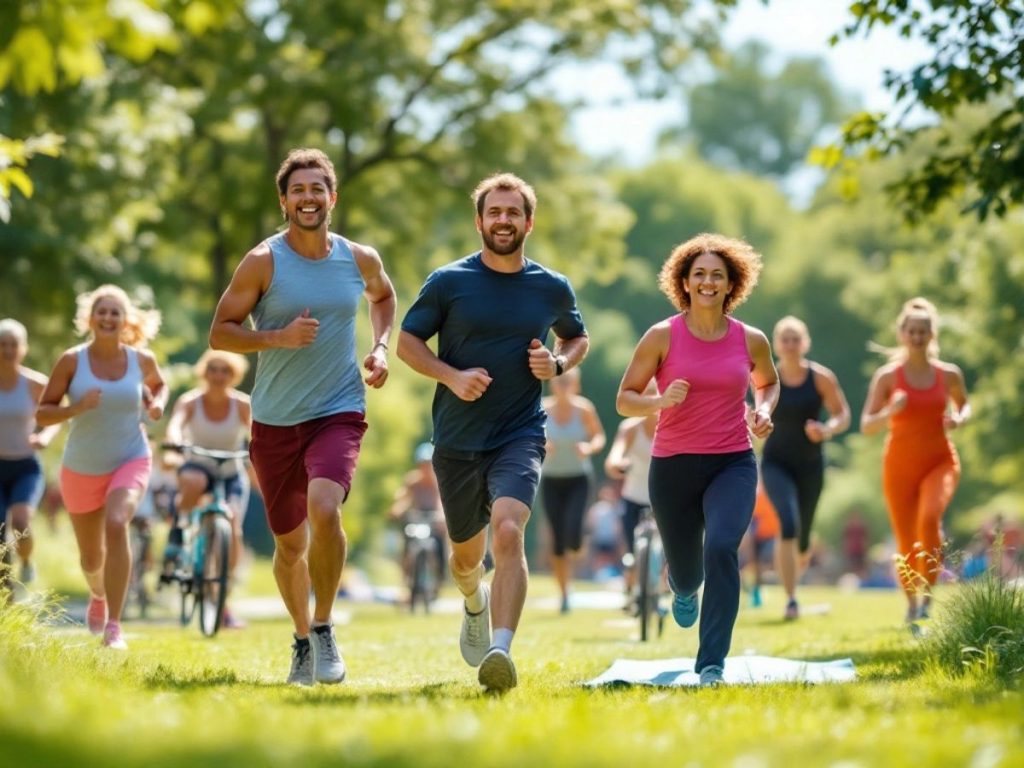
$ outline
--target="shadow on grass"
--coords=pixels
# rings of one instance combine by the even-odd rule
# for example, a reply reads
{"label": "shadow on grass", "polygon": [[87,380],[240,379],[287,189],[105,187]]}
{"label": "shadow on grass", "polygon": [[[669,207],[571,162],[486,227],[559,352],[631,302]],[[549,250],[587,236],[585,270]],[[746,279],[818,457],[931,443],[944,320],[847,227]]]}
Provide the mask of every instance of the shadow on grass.
{"label": "shadow on grass", "polygon": [[162,664],[158,664],[156,668],[144,677],[144,685],[152,690],[184,691],[231,686],[247,686],[265,688],[281,687],[283,683],[242,677],[232,670],[223,668],[217,669],[207,668],[200,671],[191,671],[183,672],[174,670]]}
{"label": "shadow on grass", "polygon": [[490,694],[463,681],[450,680],[405,687],[392,687],[385,689],[361,689],[357,687],[339,686],[320,686],[310,689],[292,689],[293,695],[289,696],[286,703],[296,706],[329,706],[350,707],[370,705],[405,704],[420,700],[433,701],[476,700],[501,694]]}

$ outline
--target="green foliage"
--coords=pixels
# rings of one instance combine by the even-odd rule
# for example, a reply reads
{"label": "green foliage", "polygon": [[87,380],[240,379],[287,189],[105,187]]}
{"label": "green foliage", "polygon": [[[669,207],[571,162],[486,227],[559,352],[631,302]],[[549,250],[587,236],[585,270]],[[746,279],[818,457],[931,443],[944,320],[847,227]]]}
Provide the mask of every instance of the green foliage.
{"label": "green foliage", "polygon": [[771,49],[763,43],[751,42],[726,55],[712,79],[691,89],[687,99],[688,119],[684,129],[671,132],[662,138],[663,143],[675,138],[690,139],[701,156],[722,167],[740,169],[759,175],[780,177],[786,175],[804,162],[813,143],[827,126],[837,125],[849,112],[848,100],[837,88],[821,58],[795,58],[787,60],[777,72],[772,72],[769,63]]}
{"label": "green foliage", "polygon": [[995,571],[989,571],[979,578],[958,584],[950,594],[944,595],[933,631],[928,635],[927,648],[933,662],[947,674],[960,675],[971,673],[997,680],[1004,684],[1018,684],[1024,677],[1024,591],[1019,584],[1003,580]]}
{"label": "green foliage", "polygon": [[[903,156],[911,144],[925,137],[930,150],[886,187],[906,218],[914,222],[938,210],[944,201],[966,197],[962,210],[973,212],[983,221],[991,212],[1001,217],[1024,200],[1024,102],[1019,86],[1024,78],[1024,60],[1019,53],[1024,42],[1024,6],[1011,0],[976,2],[969,0],[932,0],[928,8],[903,0],[864,0],[851,4],[852,21],[842,32],[846,38],[870,33],[875,26],[894,27],[901,36],[926,42],[933,57],[906,72],[888,72],[885,83],[898,105],[887,115],[857,115],[844,127],[842,146],[848,151],[867,147],[869,157],[880,155]],[[992,107],[991,118],[964,136],[950,131],[948,118],[958,115],[968,106],[982,104]],[[921,111],[933,119],[923,125],[919,120]]]}

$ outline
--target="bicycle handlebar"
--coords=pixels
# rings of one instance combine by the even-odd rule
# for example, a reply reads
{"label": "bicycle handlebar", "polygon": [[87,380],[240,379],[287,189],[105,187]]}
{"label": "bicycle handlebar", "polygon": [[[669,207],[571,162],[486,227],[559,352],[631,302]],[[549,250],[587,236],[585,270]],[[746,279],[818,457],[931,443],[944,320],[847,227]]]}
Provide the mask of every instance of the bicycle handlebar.
{"label": "bicycle handlebar", "polygon": [[165,442],[160,444],[162,449],[183,454],[190,453],[224,463],[238,459],[249,459],[249,454],[247,450],[224,451],[225,450],[208,449],[189,444],[178,444]]}

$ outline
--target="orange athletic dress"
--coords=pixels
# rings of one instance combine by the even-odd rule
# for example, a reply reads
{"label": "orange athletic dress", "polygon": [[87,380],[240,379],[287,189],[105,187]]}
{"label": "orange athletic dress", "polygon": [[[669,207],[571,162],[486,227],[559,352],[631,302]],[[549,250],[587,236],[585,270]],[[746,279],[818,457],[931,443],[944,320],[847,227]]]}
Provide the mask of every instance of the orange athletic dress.
{"label": "orange athletic dress", "polygon": [[936,583],[942,560],[941,519],[954,494],[960,478],[960,463],[956,450],[947,437],[943,423],[948,397],[943,371],[933,366],[934,380],[930,387],[922,389],[909,386],[902,365],[895,370],[896,387],[907,392],[906,408],[890,418],[890,429],[883,453],[883,489],[898,551],[917,578],[900,567],[900,576],[904,589],[909,592]]}

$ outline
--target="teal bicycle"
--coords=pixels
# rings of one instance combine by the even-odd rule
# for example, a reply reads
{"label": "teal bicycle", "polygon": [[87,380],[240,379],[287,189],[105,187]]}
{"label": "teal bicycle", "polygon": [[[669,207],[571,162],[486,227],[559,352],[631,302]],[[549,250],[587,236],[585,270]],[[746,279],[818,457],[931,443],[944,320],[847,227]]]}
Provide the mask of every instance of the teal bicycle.
{"label": "teal bicycle", "polygon": [[[186,627],[196,614],[202,635],[213,637],[222,625],[228,588],[230,551],[232,535],[232,513],[226,502],[225,481],[218,470],[215,474],[211,501],[191,510],[187,526],[179,526],[177,514],[172,515],[172,523],[159,582],[161,586],[177,584],[180,594],[180,623]],[[164,444],[165,449],[214,460],[219,470],[224,464],[249,457],[247,451],[225,451],[204,449],[197,446]]]}

